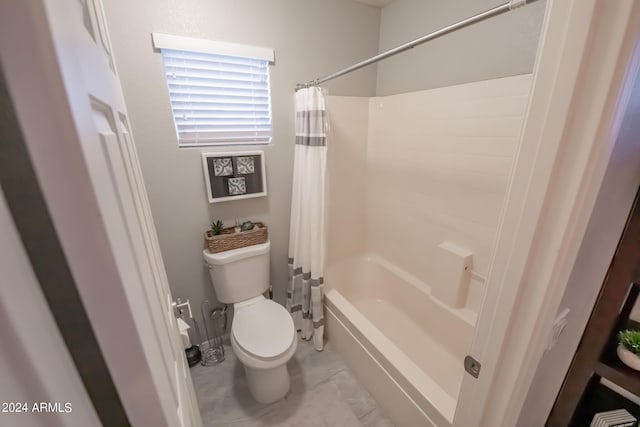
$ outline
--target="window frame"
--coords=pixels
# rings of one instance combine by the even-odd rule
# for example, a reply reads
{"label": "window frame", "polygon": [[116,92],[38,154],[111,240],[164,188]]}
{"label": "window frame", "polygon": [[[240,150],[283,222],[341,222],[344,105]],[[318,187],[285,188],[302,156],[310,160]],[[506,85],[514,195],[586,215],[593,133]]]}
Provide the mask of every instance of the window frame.
{"label": "window frame", "polygon": [[[178,148],[229,147],[243,145],[270,145],[273,139],[273,124],[270,73],[269,67],[274,64],[274,50],[270,48],[186,37],[153,32],[152,36],[153,46],[162,54],[163,68],[163,76],[168,89],[169,103],[171,110],[171,116],[175,131]],[[186,137],[181,138],[171,93],[170,82],[168,78],[165,64],[166,60],[164,50],[191,52],[198,54],[210,54],[231,57],[236,57],[243,60],[253,60],[264,61],[268,64],[266,69],[267,85],[267,94],[268,128],[265,132],[270,134],[263,139],[245,140],[235,141],[231,139],[214,141],[203,137],[201,141],[185,141]],[[176,52],[168,53],[167,58]],[[260,113],[264,114],[264,106]],[[224,85],[219,88],[225,89]]]}

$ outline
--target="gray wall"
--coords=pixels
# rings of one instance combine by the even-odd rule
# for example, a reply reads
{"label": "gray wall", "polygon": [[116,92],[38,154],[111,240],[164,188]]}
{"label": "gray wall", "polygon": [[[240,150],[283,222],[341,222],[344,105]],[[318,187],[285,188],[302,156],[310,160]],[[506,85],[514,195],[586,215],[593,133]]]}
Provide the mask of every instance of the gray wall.
{"label": "gray wall", "polygon": [[[379,96],[515,75],[532,72],[546,1],[535,3],[445,36],[378,63],[377,92]],[[397,0],[382,9],[379,46],[381,52],[503,3],[502,0]]]}
{"label": "gray wall", "polygon": [[[271,279],[277,301],[284,301],[287,277],[287,250],[294,134],[293,111],[293,89],[295,84],[338,69],[377,52],[380,10],[348,0],[135,0],[105,0],[105,10],[116,62],[123,88],[161,248],[174,297],[189,298],[198,310],[202,298],[213,299],[213,290],[202,260],[203,233],[212,219],[220,218],[230,225],[235,218],[261,220],[268,224],[272,243],[271,262]],[[206,199],[200,152],[216,150],[178,149],[173,126],[160,55],[152,49],[150,33],[155,31],[178,35],[270,47],[274,48],[276,61],[271,71],[274,138],[271,145],[257,147],[265,150],[269,197],[228,202],[210,205]],[[375,66],[328,84],[330,94],[370,96],[375,94]]]}
{"label": "gray wall", "polygon": [[[398,0],[381,10],[349,0],[135,0],[104,0],[115,58],[122,84],[164,259],[174,296],[191,299],[197,308],[203,298],[213,299],[213,291],[201,258],[202,234],[211,220],[219,218],[231,225],[235,218],[261,220],[269,225],[272,244],[271,278],[277,300],[284,301],[294,132],[293,119],[293,88],[295,84],[329,73],[429,31],[495,5],[497,0],[438,1],[434,0]],[[154,31],[186,36],[271,47],[275,50],[276,62],[271,70],[274,136],[272,145],[256,147],[265,150],[269,197],[209,205],[206,199],[200,153],[217,149],[177,149],[160,55],[153,51],[150,34]],[[377,82],[375,65],[325,84],[331,95],[360,96],[382,95],[531,72],[544,8],[543,1],[395,57],[379,64]],[[257,146],[246,146],[233,149],[253,149]]]}

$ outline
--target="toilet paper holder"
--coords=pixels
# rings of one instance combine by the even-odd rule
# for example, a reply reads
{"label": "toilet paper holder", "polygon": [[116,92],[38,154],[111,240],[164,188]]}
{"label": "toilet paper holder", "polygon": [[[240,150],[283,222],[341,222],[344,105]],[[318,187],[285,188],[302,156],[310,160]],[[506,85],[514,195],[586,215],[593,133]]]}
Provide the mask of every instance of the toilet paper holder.
{"label": "toilet paper holder", "polygon": [[227,305],[213,309],[208,300],[204,300],[201,306],[201,313],[207,337],[207,344],[206,349],[201,350],[202,354],[201,364],[204,366],[210,366],[222,362],[225,358],[225,352],[222,339],[223,334],[226,329],[227,318],[226,315]]}

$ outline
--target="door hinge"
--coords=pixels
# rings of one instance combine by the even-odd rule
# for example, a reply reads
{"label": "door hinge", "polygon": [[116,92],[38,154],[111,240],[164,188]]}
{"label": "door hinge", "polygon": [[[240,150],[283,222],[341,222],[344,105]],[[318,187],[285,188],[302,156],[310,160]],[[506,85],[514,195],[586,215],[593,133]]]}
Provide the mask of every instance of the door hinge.
{"label": "door hinge", "polygon": [[466,371],[471,375],[476,378],[478,378],[480,373],[481,367],[481,363],[479,362],[469,355],[467,355],[464,360],[464,366]]}

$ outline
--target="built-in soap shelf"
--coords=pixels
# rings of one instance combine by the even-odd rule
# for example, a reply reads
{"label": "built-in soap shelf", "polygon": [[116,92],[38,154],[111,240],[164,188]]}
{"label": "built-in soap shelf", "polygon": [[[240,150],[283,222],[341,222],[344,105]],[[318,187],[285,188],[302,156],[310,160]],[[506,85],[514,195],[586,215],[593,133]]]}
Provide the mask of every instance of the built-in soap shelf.
{"label": "built-in soap shelf", "polygon": [[433,295],[433,287],[413,275],[384,259],[374,254],[368,254],[366,258],[377,263],[417,289],[429,296],[433,302],[447,311],[456,317],[462,320],[474,328],[477,320],[477,313],[474,311],[466,307],[454,308]]}
{"label": "built-in soap shelf", "polygon": [[445,241],[438,245],[435,252],[434,267],[434,281],[432,285],[432,295],[445,304],[453,308],[464,308],[473,269],[473,257],[471,252],[452,243]]}

